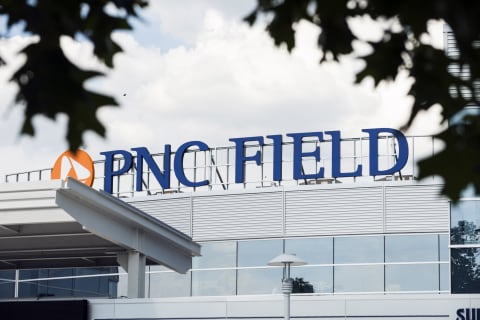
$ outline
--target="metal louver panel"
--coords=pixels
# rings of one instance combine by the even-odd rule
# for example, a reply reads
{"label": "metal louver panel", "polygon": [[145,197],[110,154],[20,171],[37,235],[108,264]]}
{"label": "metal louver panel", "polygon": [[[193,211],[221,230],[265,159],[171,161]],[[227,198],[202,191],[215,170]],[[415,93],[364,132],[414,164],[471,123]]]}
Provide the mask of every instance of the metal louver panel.
{"label": "metal louver panel", "polygon": [[298,189],[257,190],[249,192],[177,195],[173,197],[164,196],[153,199],[131,200],[131,204],[189,235],[196,241],[282,237],[367,234],[425,232],[448,232],[450,204],[446,198],[439,196],[441,185],[432,185],[383,183],[374,185],[352,186],[332,186]]}
{"label": "metal louver panel", "polygon": [[167,198],[142,201],[132,201],[130,204],[164,222],[178,230],[190,236],[191,236],[191,197],[180,197],[178,198]]}
{"label": "metal louver panel", "polygon": [[440,190],[440,186],[436,185],[411,185],[407,186],[389,186],[385,187],[385,194],[386,202],[385,207],[386,233],[405,232],[448,232],[449,228],[449,217],[450,207],[449,202],[446,198],[439,196]]}
{"label": "metal louver panel", "polygon": [[383,233],[383,201],[382,186],[376,187],[366,187],[346,188],[324,189],[286,192],[286,236],[322,235],[360,234],[379,233]]}
{"label": "metal louver panel", "polygon": [[193,200],[193,208],[194,212],[193,221],[193,237],[194,241],[207,240],[232,239],[260,238],[277,237],[282,237],[283,208],[282,201],[283,195],[281,191],[276,192],[246,193],[237,194],[217,195],[195,197]]}
{"label": "metal louver panel", "polygon": [[[456,60],[460,58],[460,52],[457,46],[454,34],[448,26],[445,26],[444,35],[444,42],[446,55],[451,58]],[[453,63],[448,66],[448,71],[453,75],[461,79],[465,80],[469,80],[471,76],[470,70],[468,67],[462,66],[458,63]],[[465,87],[462,88],[460,88],[459,93],[455,88],[450,88],[450,94],[454,97],[460,95],[466,99],[472,99],[472,91]],[[475,96],[478,99],[480,95],[480,82],[478,79],[474,79],[473,87]],[[474,41],[472,44],[475,48],[479,48],[480,44],[478,41]]]}

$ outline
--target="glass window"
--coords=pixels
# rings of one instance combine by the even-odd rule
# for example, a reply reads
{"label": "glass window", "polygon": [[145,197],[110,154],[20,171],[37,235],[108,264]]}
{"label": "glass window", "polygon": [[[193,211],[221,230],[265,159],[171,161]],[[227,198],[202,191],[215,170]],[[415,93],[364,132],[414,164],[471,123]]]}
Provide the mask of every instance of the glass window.
{"label": "glass window", "polygon": [[455,205],[451,204],[451,219],[450,232],[451,244],[480,244],[480,201],[460,201]]}
{"label": "glass window", "polygon": [[47,295],[47,290],[48,286],[46,281],[41,281],[35,280],[41,278],[48,278],[48,269],[27,269],[23,270],[19,270],[19,280],[32,280],[30,281],[19,281],[19,297],[36,297],[42,295]]}
{"label": "glass window", "polygon": [[480,248],[460,248],[458,249],[451,249],[451,289],[452,293],[480,293]]}
{"label": "glass window", "polygon": [[333,264],[333,238],[302,238],[300,239],[289,239],[285,240],[285,253],[294,253],[300,258],[305,261],[310,265],[315,264]]}
{"label": "glass window", "polygon": [[368,266],[334,266],[334,292],[384,292],[384,265],[370,265]]}
{"label": "glass window", "polygon": [[[117,297],[117,290],[118,276],[114,274],[118,272],[118,267],[107,267],[105,268],[78,268],[74,269],[74,275],[77,277],[73,279],[74,283],[74,289],[73,296],[88,296],[111,297]],[[98,276],[102,274],[108,274],[104,276]]]}
{"label": "glass window", "polygon": [[238,295],[249,294],[262,294],[281,293],[281,283],[283,274],[282,267],[277,267],[273,268],[264,268],[238,269]]}
{"label": "glass window", "polygon": [[238,241],[238,267],[250,267],[261,266],[259,267],[267,266],[268,262],[283,252],[283,240],[279,239],[272,240],[264,240],[242,241]]}
{"label": "glass window", "polygon": [[148,278],[150,283],[149,288],[149,293],[148,297],[152,298],[169,297],[179,297],[190,296],[191,277],[191,273],[181,274],[170,270],[162,266],[150,266],[150,273]]}
{"label": "glass window", "polygon": [[192,266],[194,269],[203,268],[211,268],[232,267],[236,267],[236,244],[235,240],[230,242],[215,242],[201,243],[201,257],[194,257],[192,260]]}
{"label": "glass window", "polygon": [[449,268],[449,264],[440,264],[440,290],[450,292],[450,283]]}
{"label": "glass window", "polygon": [[73,278],[72,280],[73,273],[73,269],[49,269],[49,278],[58,278],[47,281],[48,289],[48,294],[54,296],[60,297],[65,296],[73,296]]}
{"label": "glass window", "polygon": [[14,281],[15,277],[15,270],[0,270],[0,298],[12,298],[14,297],[15,289],[15,285]]}
{"label": "glass window", "polygon": [[397,265],[386,265],[385,270],[386,291],[391,291],[395,292],[402,291],[431,291],[438,292],[439,288],[439,264],[399,264]]}
{"label": "glass window", "polygon": [[[19,297],[51,296],[64,297],[73,295],[73,268],[66,268],[64,269],[46,269],[20,270],[19,275],[19,280],[27,280],[31,279],[33,281],[23,281],[19,283]],[[50,279],[52,278],[58,278],[56,279]]]}
{"label": "glass window", "polygon": [[385,258],[386,262],[408,262],[431,261],[438,261],[439,250],[438,247],[438,234],[433,234],[431,235],[407,235],[385,236]]}
{"label": "glass window", "polygon": [[192,271],[192,296],[206,296],[229,295],[235,295],[236,275],[236,270],[232,269],[233,270],[198,270]]}
{"label": "glass window", "polygon": [[299,278],[313,286],[313,293],[333,293],[333,266],[324,266],[320,267],[316,266],[310,266],[306,265],[301,267],[292,267],[291,272],[292,279]]}
{"label": "glass window", "polygon": [[384,262],[384,243],[383,236],[365,236],[361,237],[339,237],[334,239],[334,264],[343,263],[367,263]]}
{"label": "glass window", "polygon": [[440,234],[439,237],[439,249],[440,261],[450,261],[449,254],[449,236],[446,234]]}

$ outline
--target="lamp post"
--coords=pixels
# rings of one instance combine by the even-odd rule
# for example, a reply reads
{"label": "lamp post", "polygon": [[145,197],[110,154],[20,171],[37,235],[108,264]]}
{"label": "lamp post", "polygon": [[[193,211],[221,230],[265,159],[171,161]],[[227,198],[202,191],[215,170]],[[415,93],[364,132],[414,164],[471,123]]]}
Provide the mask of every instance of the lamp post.
{"label": "lamp post", "polygon": [[306,262],[299,258],[294,254],[289,254],[283,253],[271,260],[267,265],[274,266],[283,266],[282,291],[284,298],[284,320],[290,320],[290,297],[293,287],[293,280],[290,276],[290,266],[298,266],[307,264]]}

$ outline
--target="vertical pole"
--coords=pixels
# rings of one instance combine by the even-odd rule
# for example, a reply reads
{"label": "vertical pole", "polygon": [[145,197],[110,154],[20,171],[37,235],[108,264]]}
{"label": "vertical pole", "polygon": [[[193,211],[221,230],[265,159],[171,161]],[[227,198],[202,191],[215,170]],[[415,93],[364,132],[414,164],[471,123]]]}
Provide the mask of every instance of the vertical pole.
{"label": "vertical pole", "polygon": [[19,269],[16,269],[15,272],[14,294],[14,298],[18,298],[19,296]]}
{"label": "vertical pole", "polygon": [[290,293],[284,293],[284,320],[290,320]]}
{"label": "vertical pole", "polygon": [[293,287],[293,281],[290,277],[290,265],[289,263],[285,263],[284,268],[284,277],[282,281],[282,291],[284,295],[284,320],[290,320],[290,297]]}
{"label": "vertical pole", "polygon": [[128,290],[127,294],[128,298],[145,298],[145,267],[146,257],[142,254],[136,251],[129,251],[128,254],[128,286]]}

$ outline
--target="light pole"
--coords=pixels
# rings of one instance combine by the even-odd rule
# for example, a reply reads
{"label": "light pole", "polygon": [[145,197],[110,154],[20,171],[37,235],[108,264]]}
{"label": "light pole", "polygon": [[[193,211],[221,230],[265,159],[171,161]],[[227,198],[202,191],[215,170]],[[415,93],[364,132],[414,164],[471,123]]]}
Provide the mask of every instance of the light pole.
{"label": "light pole", "polygon": [[306,262],[299,258],[294,254],[289,254],[283,253],[276,257],[267,264],[273,266],[283,266],[282,291],[284,298],[284,320],[290,320],[290,297],[293,287],[293,280],[290,276],[290,266],[298,266],[307,264]]}

